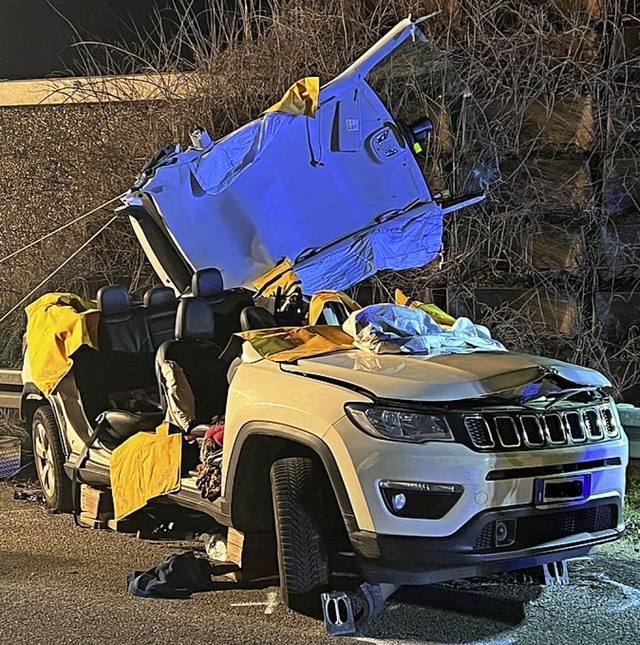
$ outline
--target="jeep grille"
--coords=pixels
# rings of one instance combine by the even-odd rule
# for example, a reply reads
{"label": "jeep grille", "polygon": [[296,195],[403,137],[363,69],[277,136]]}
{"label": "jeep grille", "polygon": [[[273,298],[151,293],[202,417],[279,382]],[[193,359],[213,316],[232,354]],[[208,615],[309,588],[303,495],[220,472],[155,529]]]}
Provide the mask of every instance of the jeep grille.
{"label": "jeep grille", "polygon": [[577,444],[592,443],[620,437],[619,424],[609,406],[594,406],[576,410],[533,413],[507,412],[476,413],[463,415],[465,428],[473,445],[480,449],[531,449],[547,447],[559,447]]}

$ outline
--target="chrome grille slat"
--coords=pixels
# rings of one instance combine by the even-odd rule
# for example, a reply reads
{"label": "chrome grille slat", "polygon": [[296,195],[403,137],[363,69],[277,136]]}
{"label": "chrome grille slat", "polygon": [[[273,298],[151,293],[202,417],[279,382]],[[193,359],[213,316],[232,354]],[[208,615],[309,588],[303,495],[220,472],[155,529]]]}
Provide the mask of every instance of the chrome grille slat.
{"label": "chrome grille slat", "polygon": [[612,411],[609,407],[604,407],[599,409],[600,416],[604,433],[607,438],[617,438],[620,434],[616,418]]}
{"label": "chrome grille slat", "polygon": [[576,409],[556,411],[538,411],[523,413],[512,411],[501,413],[495,410],[484,413],[475,412],[463,415],[464,425],[471,441],[475,447],[483,450],[490,449],[504,450],[553,448],[578,444],[582,445],[620,437],[621,431],[615,412],[609,405],[596,404]]}
{"label": "chrome grille slat", "polygon": [[516,426],[514,418],[510,416],[497,416],[494,420],[496,430],[497,438],[503,448],[515,448],[520,446],[522,442]]}
{"label": "chrome grille slat", "polygon": [[545,439],[543,429],[539,419],[536,415],[522,415],[520,419],[522,427],[524,442],[529,447],[542,447],[545,443]]}
{"label": "chrome grille slat", "polygon": [[481,415],[467,415],[464,420],[465,426],[474,445],[479,448],[491,448],[495,447],[495,443],[491,431],[487,422]]}
{"label": "chrome grille slat", "polygon": [[569,411],[564,414],[567,431],[569,437],[573,443],[583,443],[586,439],[586,435],[585,428],[582,422],[581,415],[576,411]]}
{"label": "chrome grille slat", "polygon": [[557,413],[552,413],[544,415],[545,432],[547,440],[550,445],[557,446],[566,444],[567,439],[564,422],[561,415]]}
{"label": "chrome grille slat", "polygon": [[599,415],[595,408],[589,408],[582,411],[583,422],[585,426],[587,434],[590,440],[598,441],[604,438],[604,435]]}

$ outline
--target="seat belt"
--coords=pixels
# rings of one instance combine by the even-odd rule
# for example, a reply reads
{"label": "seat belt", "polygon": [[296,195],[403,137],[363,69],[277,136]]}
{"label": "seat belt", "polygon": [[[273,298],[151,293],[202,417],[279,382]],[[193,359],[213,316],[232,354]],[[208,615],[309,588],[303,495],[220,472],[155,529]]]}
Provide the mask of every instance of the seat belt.
{"label": "seat belt", "polygon": [[81,526],[78,518],[81,513],[81,507],[79,491],[79,470],[84,464],[88,455],[89,450],[96,440],[106,424],[106,415],[102,413],[96,418],[97,424],[95,429],[84,444],[72,468],[71,489],[73,508],[74,525]]}

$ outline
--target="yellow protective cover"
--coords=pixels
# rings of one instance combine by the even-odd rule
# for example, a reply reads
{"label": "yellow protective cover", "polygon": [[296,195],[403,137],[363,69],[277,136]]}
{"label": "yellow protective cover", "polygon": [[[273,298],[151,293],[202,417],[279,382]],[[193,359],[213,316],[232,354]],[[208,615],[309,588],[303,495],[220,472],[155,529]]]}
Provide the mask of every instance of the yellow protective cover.
{"label": "yellow protective cover", "polygon": [[404,294],[400,289],[395,289],[395,304],[400,305],[404,305],[414,309],[420,309],[426,313],[436,322],[444,327],[445,329],[452,326],[456,322],[455,318],[445,312],[435,305],[424,303],[411,299]]}
{"label": "yellow protective cover", "polygon": [[335,302],[344,304],[349,312],[357,311],[362,308],[359,304],[344,293],[340,291],[334,291],[324,290],[315,292],[312,297],[309,306],[309,325],[315,325],[323,311],[324,307],[327,302]]}
{"label": "yellow protective cover", "polygon": [[288,259],[284,258],[277,264],[262,275],[253,281],[253,286],[259,291],[260,295],[267,297],[274,296],[279,292],[283,295],[289,295],[297,288],[301,286],[301,282]]}
{"label": "yellow protective cover", "polygon": [[278,111],[296,115],[302,115],[310,117],[314,117],[318,106],[319,94],[319,77],[306,77],[297,81],[286,91],[281,100],[266,110],[265,113]]}
{"label": "yellow protective cover", "polygon": [[73,364],[72,355],[83,344],[98,349],[97,334],[99,313],[95,308],[95,302],[85,301],[75,294],[54,292],[46,294],[26,307],[27,321],[26,339],[28,350],[28,358],[34,383],[45,395],[49,395],[68,372]]}
{"label": "yellow protective cover", "polygon": [[115,519],[118,520],[144,507],[150,499],[180,490],[180,471],[182,444],[182,434],[169,434],[169,423],[164,423],[153,432],[139,432],[114,449],[110,464],[110,473]]}
{"label": "yellow protective cover", "polygon": [[317,325],[302,327],[286,327],[261,330],[255,330],[238,333],[238,336],[251,343],[252,347],[263,357],[278,362],[288,362],[307,357],[319,355],[341,350],[353,349],[353,339],[338,326]]}

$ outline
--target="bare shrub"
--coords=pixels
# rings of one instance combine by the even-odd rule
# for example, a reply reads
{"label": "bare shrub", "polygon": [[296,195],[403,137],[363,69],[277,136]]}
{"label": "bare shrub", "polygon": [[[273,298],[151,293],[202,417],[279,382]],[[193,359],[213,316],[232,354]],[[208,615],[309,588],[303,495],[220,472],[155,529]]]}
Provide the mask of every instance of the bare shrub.
{"label": "bare shrub", "polygon": [[[4,228],[12,233],[2,240],[2,254],[127,188],[144,159],[167,140],[185,142],[191,125],[202,124],[217,138],[261,114],[298,77],[315,74],[328,81],[400,19],[441,9],[443,13],[421,26],[447,57],[433,57],[429,68],[401,58],[390,76],[369,79],[384,100],[393,96],[393,109],[408,122],[427,113],[437,129],[425,152],[424,171],[434,192],[456,194],[474,187],[487,188],[488,198],[482,205],[447,217],[443,261],[405,272],[384,271],[363,287],[387,299],[397,285],[416,298],[435,288],[467,293],[472,302],[478,289],[506,288],[537,293],[540,303],[570,302],[580,327],[574,334],[560,333],[544,320],[550,311],[543,307],[537,317],[521,305],[476,306],[477,321],[488,325],[509,347],[566,358],[612,372],[619,392],[640,382],[638,344],[634,333],[615,347],[604,339],[593,309],[593,294],[605,290],[636,290],[640,276],[616,231],[638,225],[640,173],[636,154],[640,129],[640,59],[626,44],[625,30],[636,18],[624,15],[626,3],[591,0],[537,0],[527,3],[510,0],[394,0],[384,3],[367,0],[265,0],[261,3],[237,3],[237,11],[229,11],[224,0],[211,0],[206,14],[194,16],[187,2],[177,0],[171,39],[158,21],[157,46],[143,33],[136,51],[123,52],[106,45],[84,43],[87,74],[111,78],[121,96],[136,91],[122,74],[142,74],[162,98],[151,103],[114,103],[100,79],[86,89],[99,103],[32,109],[0,114],[7,147],[24,155],[2,174],[10,180],[0,187]],[[126,224],[121,222],[47,287],[73,289],[91,297],[102,283],[123,281],[139,294],[152,283],[151,272]],[[106,213],[33,250],[0,266],[3,285],[0,303],[5,310],[103,223]],[[7,339],[15,339],[24,321],[17,315],[6,328]],[[24,123],[28,123],[34,136],[23,142]],[[616,269],[610,270],[611,243],[615,246]],[[0,171],[8,164],[0,155]],[[459,102],[450,100],[455,89]]]}

